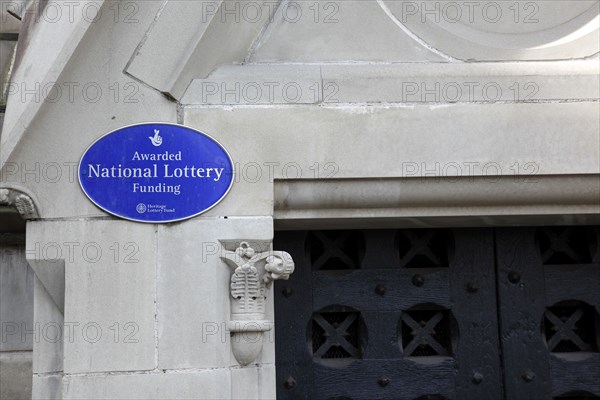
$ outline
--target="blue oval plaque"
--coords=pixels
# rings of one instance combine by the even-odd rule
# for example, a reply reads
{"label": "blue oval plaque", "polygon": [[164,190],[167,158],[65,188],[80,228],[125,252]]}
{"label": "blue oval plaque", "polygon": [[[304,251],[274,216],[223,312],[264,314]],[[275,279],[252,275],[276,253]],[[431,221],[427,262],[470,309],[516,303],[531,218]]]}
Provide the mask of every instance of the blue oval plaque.
{"label": "blue oval plaque", "polygon": [[234,173],[232,160],[224,148],[215,140],[203,133],[184,126],[166,123],[146,123],[121,128],[111,132],[100,138],[86,150],[79,164],[79,181],[84,192],[93,203],[110,214],[133,221],[156,223],[173,222],[193,217],[212,208],[224,198],[232,186]]}

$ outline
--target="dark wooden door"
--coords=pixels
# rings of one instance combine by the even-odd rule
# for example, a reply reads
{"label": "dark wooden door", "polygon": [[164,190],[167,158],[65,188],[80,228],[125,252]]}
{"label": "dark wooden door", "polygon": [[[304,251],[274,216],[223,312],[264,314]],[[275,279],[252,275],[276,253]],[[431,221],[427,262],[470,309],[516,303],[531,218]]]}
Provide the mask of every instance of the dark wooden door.
{"label": "dark wooden door", "polygon": [[[277,282],[275,287],[277,376],[278,399],[457,399],[547,399],[600,394],[596,337],[598,317],[598,273],[597,230],[586,228],[588,256],[580,266],[547,267],[539,246],[561,246],[547,238],[548,232],[532,229],[498,230],[488,229],[417,230],[376,230],[277,232],[275,247],[288,251],[296,261],[296,270],[289,281]],[[557,331],[583,347],[581,354],[565,359],[555,356],[546,344],[565,344],[565,340],[547,339],[553,329],[549,321],[567,320]],[[575,327],[580,319],[585,331],[583,345],[569,334],[568,327]],[[562,286],[560,295],[548,285],[551,280]],[[564,309],[565,305],[576,307],[572,319]],[[560,275],[565,268],[569,273]]]}
{"label": "dark wooden door", "polygon": [[600,270],[599,227],[548,227],[542,228],[497,229],[498,292],[500,307],[500,319],[506,399],[590,399],[600,397],[600,354],[598,348],[600,297]]}

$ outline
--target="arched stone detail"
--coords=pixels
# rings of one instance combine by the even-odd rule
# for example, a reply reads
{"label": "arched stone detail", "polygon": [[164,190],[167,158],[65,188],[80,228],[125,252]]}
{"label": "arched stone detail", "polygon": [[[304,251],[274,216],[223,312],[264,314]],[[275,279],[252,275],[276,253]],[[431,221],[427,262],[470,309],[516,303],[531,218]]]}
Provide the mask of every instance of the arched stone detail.
{"label": "arched stone detail", "polygon": [[22,218],[27,220],[39,218],[38,208],[33,200],[31,196],[19,190],[10,188],[0,188],[0,206],[5,206],[14,207],[18,211]]}
{"label": "arched stone detail", "polygon": [[598,35],[600,16],[600,9],[597,2],[589,1],[569,2],[565,1],[527,2],[490,2],[485,4],[461,3],[446,0],[433,3],[409,1],[378,0],[379,5],[392,21],[403,31],[425,47],[450,60],[481,61],[504,60],[547,60],[585,58],[597,54],[600,43]]}

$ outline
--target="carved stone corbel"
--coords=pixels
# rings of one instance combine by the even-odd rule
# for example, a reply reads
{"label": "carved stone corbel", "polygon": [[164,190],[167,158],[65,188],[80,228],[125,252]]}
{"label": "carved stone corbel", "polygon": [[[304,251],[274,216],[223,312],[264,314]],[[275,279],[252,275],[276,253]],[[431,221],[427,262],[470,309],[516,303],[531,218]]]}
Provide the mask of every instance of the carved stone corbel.
{"label": "carved stone corbel", "polygon": [[31,197],[24,193],[14,189],[0,188],[0,206],[7,206],[14,207],[19,213],[23,219],[29,219],[40,218],[36,207]]}
{"label": "carved stone corbel", "polygon": [[237,361],[243,366],[250,364],[258,357],[263,345],[263,333],[272,329],[273,322],[265,319],[265,303],[268,290],[274,280],[279,279],[287,280],[294,270],[294,264],[292,258],[287,252],[279,251],[269,251],[257,253],[248,242],[241,242],[235,251],[225,251],[221,257],[233,271],[230,280],[231,306],[231,319],[228,325],[231,335],[232,351]]}

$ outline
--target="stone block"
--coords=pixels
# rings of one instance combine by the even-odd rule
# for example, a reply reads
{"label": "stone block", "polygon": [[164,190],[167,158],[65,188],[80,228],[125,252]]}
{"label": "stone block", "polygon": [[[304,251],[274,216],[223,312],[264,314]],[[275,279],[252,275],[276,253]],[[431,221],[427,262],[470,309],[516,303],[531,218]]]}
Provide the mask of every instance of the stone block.
{"label": "stone block", "polygon": [[511,62],[503,63],[398,64],[384,65],[325,65],[321,67],[324,92],[323,101],[330,104],[363,103],[458,103],[533,102],[567,100],[590,100],[600,97],[600,80],[597,60],[546,62],[530,63]]}
{"label": "stone block", "polygon": [[0,343],[0,351],[20,351],[33,349],[32,335],[24,335],[24,329],[31,329],[33,321],[33,289],[34,275],[25,258],[25,246],[7,246],[1,245],[0,250],[0,322],[2,326],[2,339]]}
{"label": "stone block", "polygon": [[[253,14],[252,18],[244,18],[244,9],[247,3],[233,0],[202,2],[169,2],[162,10],[151,30],[141,43],[140,49],[136,51],[127,69],[128,73],[151,86],[176,98],[180,99],[193,78],[208,76],[218,65],[243,62],[261,30],[270,17],[269,7],[264,8],[258,3],[254,3],[259,12]],[[220,37],[227,37],[227,41],[221,41]],[[214,40],[218,40],[220,45],[216,46]]]}
{"label": "stone block", "polygon": [[250,65],[239,66],[225,66],[217,70],[208,77],[203,79],[194,79],[188,88],[182,100],[183,104],[264,105],[287,104],[314,104],[322,102],[323,96],[321,80],[321,70],[320,66],[302,65],[295,65],[284,68],[271,65]]}
{"label": "stone block", "polygon": [[21,351],[19,352],[0,352],[0,398],[7,400],[20,400],[31,399],[32,391],[32,351]]}
{"label": "stone block", "polygon": [[35,304],[33,322],[28,330],[22,333],[28,336],[31,335],[33,342],[33,369],[34,373],[57,373],[63,371],[64,357],[64,322],[63,315],[39,279],[34,276],[34,300]]}
{"label": "stone block", "polygon": [[275,364],[260,364],[262,365],[251,366],[243,368],[234,368],[231,370],[232,392],[232,399],[240,400],[255,399],[262,399],[267,400],[276,398],[276,391],[275,368]]}
{"label": "stone block", "polygon": [[26,2],[25,0],[14,0],[16,1],[3,2],[2,6],[0,10],[0,21],[2,22],[0,30],[0,33],[11,33],[18,34],[21,25],[21,21],[16,17],[8,13],[9,10],[18,16],[21,16]]}
{"label": "stone block", "polygon": [[262,36],[250,58],[250,62],[294,62],[323,63],[348,61],[353,62],[367,61],[404,62],[441,61],[445,59],[420,44],[407,34],[391,20],[377,2],[355,0],[336,2],[323,0],[308,3],[294,2],[283,3],[276,12],[273,21]]}
{"label": "stone block", "polygon": [[542,175],[594,174],[599,172],[600,154],[598,121],[600,117],[597,103],[591,101],[568,103],[533,103],[429,105],[353,105],[322,107],[276,107],[186,108],[185,124],[206,130],[228,150],[237,166],[235,182],[230,194],[217,206],[204,215],[271,215],[273,211],[273,181],[279,179],[350,178],[439,178],[445,176],[493,178],[498,175],[531,179],[530,185],[535,185],[534,177]]}
{"label": "stone block", "polygon": [[52,258],[65,263],[65,306],[63,338],[64,348],[64,371],[73,373],[108,371],[150,370],[156,367],[155,303],[156,299],[156,234],[154,225],[144,224],[134,224],[119,220],[34,222],[29,226],[27,239],[30,258],[38,257],[47,261]]}
{"label": "stone block", "polygon": [[64,399],[82,400],[113,399],[137,399],[141,400],[154,399],[199,399],[214,400],[231,398],[231,384],[230,373],[229,369],[213,369],[201,371],[198,370],[150,373],[80,376],[71,376],[65,377]]}
{"label": "stone block", "polygon": [[32,394],[31,398],[34,400],[57,400],[62,399],[62,375],[33,375],[33,381]]}

